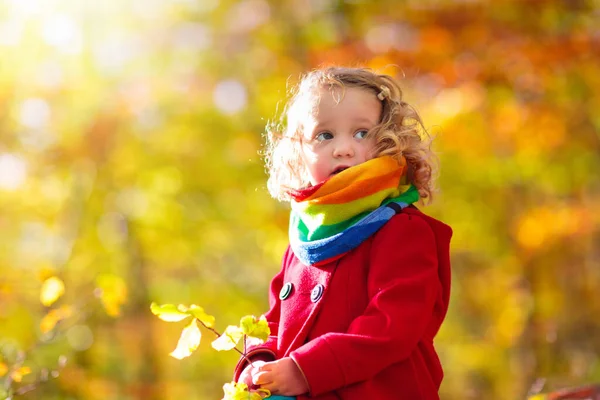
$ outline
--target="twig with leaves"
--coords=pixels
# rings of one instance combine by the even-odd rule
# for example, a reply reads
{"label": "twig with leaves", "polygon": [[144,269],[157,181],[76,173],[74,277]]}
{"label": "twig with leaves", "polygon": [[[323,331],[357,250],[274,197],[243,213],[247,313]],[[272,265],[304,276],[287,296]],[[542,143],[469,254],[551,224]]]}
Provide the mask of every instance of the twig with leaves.
{"label": "twig with leaves", "polygon": [[[152,313],[164,321],[171,322],[178,322],[190,318],[192,319],[183,329],[176,348],[170,355],[175,358],[182,359],[191,355],[199,346],[201,339],[201,334],[198,323],[208,330],[214,333],[217,337],[210,345],[217,351],[236,350],[248,363],[252,364],[251,360],[246,357],[248,346],[264,343],[270,334],[270,330],[265,317],[257,318],[251,315],[247,315],[241,318],[239,326],[229,325],[221,335],[214,327],[215,320],[213,316],[206,313],[202,307],[195,305],[190,306],[169,304],[159,305],[153,302],[150,308]],[[245,383],[230,382],[223,385],[224,395],[223,400],[261,400],[270,396],[270,391],[263,389],[251,391]],[[243,344],[243,350],[236,348],[241,340]]]}

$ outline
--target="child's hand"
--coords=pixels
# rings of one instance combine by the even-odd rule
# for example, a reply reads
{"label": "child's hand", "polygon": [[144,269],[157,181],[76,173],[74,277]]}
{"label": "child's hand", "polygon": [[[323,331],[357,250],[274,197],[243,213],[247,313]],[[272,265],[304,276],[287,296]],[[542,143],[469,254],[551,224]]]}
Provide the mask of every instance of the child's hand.
{"label": "child's hand", "polygon": [[265,363],[254,370],[252,374],[252,383],[259,386],[263,389],[268,389],[273,394],[288,396],[296,396],[308,392],[309,388],[302,373],[294,361],[290,357],[285,357],[279,360]]}
{"label": "child's hand", "polygon": [[249,388],[252,388],[254,385],[252,381],[252,376],[258,372],[259,367],[266,363],[263,361],[255,361],[251,364],[248,364],[244,369],[238,378],[238,382],[247,384]]}

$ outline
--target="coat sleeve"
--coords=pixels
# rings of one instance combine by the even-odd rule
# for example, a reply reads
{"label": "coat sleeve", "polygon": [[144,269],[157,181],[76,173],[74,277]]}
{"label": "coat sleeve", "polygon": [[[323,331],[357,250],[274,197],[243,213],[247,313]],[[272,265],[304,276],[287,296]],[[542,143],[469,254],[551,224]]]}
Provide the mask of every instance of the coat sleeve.
{"label": "coat sleeve", "polygon": [[[285,269],[291,255],[291,251],[289,246],[283,257],[282,268],[280,272],[273,278],[270,285],[269,300],[270,309],[265,315],[269,325],[270,334],[266,342],[260,345],[250,347],[247,351],[246,358],[251,360],[274,361],[277,357],[277,341],[280,311],[280,301],[278,296],[283,284]],[[234,379],[236,382],[248,363],[245,358],[240,358],[234,370]]]}
{"label": "coat sleeve", "polygon": [[302,370],[309,384],[311,395],[315,396],[354,383],[368,379],[392,364],[408,358],[420,340],[426,337],[433,319],[436,300],[440,298],[441,288],[438,272],[436,239],[430,225],[422,217],[400,214],[391,219],[374,237],[372,242],[367,286],[369,302],[362,315],[354,319],[345,333],[331,332],[314,339],[295,350],[290,355]]}

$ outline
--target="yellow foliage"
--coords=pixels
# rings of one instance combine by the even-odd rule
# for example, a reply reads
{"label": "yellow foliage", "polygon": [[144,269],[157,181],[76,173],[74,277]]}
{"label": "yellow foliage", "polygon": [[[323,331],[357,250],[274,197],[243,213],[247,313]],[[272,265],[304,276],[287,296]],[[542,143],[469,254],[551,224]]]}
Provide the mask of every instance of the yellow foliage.
{"label": "yellow foliage", "polygon": [[559,204],[552,206],[542,206],[529,210],[520,217],[517,224],[517,240],[524,248],[532,250],[540,248],[551,240],[572,235],[578,233],[582,228],[586,226],[585,211]]}
{"label": "yellow foliage", "polygon": [[72,306],[64,305],[59,308],[51,310],[43,317],[40,323],[40,329],[42,333],[47,333],[51,331],[59,322],[73,315],[73,311]]}
{"label": "yellow foliage", "polygon": [[128,296],[127,287],[123,279],[115,275],[109,274],[103,274],[98,277],[96,281],[97,285],[100,290],[99,294],[102,303],[108,315],[114,317],[120,316],[121,311],[121,306],[126,303]]}
{"label": "yellow foliage", "polygon": [[401,75],[401,70],[399,66],[395,64],[395,60],[391,57],[385,55],[381,55],[371,59],[368,64],[368,67],[379,73],[388,75],[393,76]]}
{"label": "yellow foliage", "polygon": [[16,382],[21,382],[23,377],[23,376],[27,375],[31,373],[31,369],[28,367],[21,367],[11,373],[11,378]]}
{"label": "yellow foliage", "polygon": [[521,336],[527,320],[528,310],[524,307],[513,304],[507,304],[499,316],[496,323],[496,339],[503,347],[510,347]]}
{"label": "yellow foliage", "polygon": [[[436,343],[445,374],[440,398],[522,399],[533,376],[599,381],[599,357],[589,349],[599,349],[598,327],[600,201],[599,180],[600,85],[597,18],[599,1],[376,1],[241,0],[119,1],[90,2],[13,0],[1,6],[0,51],[5,62],[0,69],[0,123],[4,140],[0,149],[0,337],[29,347],[37,323],[43,333],[54,332],[74,310],[64,305],[64,278],[72,300],[91,307],[89,282],[97,277],[95,293],[110,317],[120,316],[131,293],[126,285],[136,285],[136,294],[190,304],[197,302],[224,316],[266,312],[269,278],[277,272],[287,244],[288,207],[269,198],[261,155],[265,122],[281,112],[288,82],[292,85],[300,73],[329,64],[364,65],[399,78],[405,101],[417,109],[434,138],[433,148],[440,157],[439,197],[423,211],[451,225],[453,271],[450,310]],[[217,398],[237,356],[233,354],[210,355],[174,366],[151,356],[164,339],[147,311],[133,308],[120,322],[93,317],[81,323],[94,333],[93,357],[72,357],[49,396],[89,399],[139,395],[144,398],[161,397],[178,381],[190,391],[176,398]],[[219,83],[233,78],[246,92],[243,110],[225,115],[214,97]],[[162,318],[213,321],[200,310],[167,310]],[[35,360],[51,360],[59,343],[35,347]],[[177,354],[188,354],[195,337],[192,327]],[[31,397],[42,399],[48,386],[42,384]],[[12,371],[2,358],[0,375]],[[95,316],[95,309],[84,309],[80,317]],[[227,348],[232,344],[231,336],[223,336]]]}
{"label": "yellow foliage", "polygon": [[[10,376],[13,381],[17,382],[21,382],[23,377],[23,376],[27,375],[31,373],[31,369],[28,367],[21,367],[11,372]],[[4,376],[8,373],[9,369],[9,368],[5,363],[1,362],[0,363],[0,377]]]}
{"label": "yellow foliage", "polygon": [[229,325],[221,336],[214,340],[211,345],[216,351],[231,350],[237,345],[244,334],[241,328],[237,326]]}
{"label": "yellow foliage", "polygon": [[231,382],[223,385],[224,396],[222,400],[261,400],[264,398],[268,398],[271,394],[269,390],[264,389],[260,389],[256,391],[250,391],[246,384],[242,383]]}
{"label": "yellow foliage", "polygon": [[191,316],[187,313],[185,309],[181,309],[173,304],[158,305],[154,301],[150,307],[153,314],[158,316],[161,320],[169,322],[178,322]]}
{"label": "yellow foliage", "polygon": [[182,332],[176,348],[173,352],[170,353],[171,356],[177,359],[182,359],[187,357],[191,355],[198,347],[200,343],[201,339],[201,332],[197,324],[197,320],[193,318],[188,326],[185,327]]}
{"label": "yellow foliage", "polygon": [[43,282],[42,287],[40,293],[40,300],[43,305],[47,307],[51,306],[54,302],[64,294],[65,288],[63,281],[57,277],[54,276],[47,279]]}
{"label": "yellow foliage", "polygon": [[[537,216],[533,215],[527,215],[520,220],[517,230],[517,241],[524,247],[530,249],[535,249],[543,245],[548,235],[548,225],[540,222],[544,220],[539,220]],[[551,217],[550,213],[544,213],[547,217]]]}

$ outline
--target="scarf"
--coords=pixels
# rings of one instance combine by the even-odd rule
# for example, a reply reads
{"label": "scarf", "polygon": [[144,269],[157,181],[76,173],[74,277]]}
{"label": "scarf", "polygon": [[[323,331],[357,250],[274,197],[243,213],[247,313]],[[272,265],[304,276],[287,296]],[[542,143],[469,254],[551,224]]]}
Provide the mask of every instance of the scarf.
{"label": "scarf", "polygon": [[300,261],[307,265],[323,265],[339,258],[359,245],[378,230],[396,214],[396,209],[405,207],[419,200],[418,190],[412,185],[406,183],[406,159],[399,162],[389,156],[382,156],[347,169],[317,185],[308,188],[289,192],[292,198],[289,231],[290,246]]}

